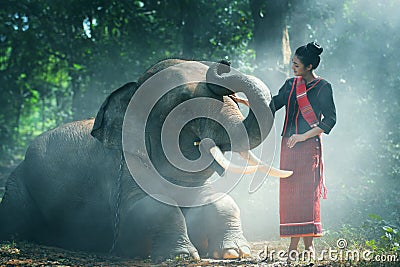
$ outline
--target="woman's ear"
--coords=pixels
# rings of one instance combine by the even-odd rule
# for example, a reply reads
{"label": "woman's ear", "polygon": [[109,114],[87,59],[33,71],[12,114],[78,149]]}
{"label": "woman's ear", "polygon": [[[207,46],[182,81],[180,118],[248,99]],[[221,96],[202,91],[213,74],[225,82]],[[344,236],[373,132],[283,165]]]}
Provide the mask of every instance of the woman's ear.
{"label": "woman's ear", "polygon": [[127,107],[131,99],[137,88],[137,84],[134,82],[125,85],[111,93],[106,99],[103,103],[99,110],[95,119],[91,134],[94,137],[104,144],[107,148],[121,148],[122,144],[122,126],[125,113]]}
{"label": "woman's ear", "polygon": [[313,65],[311,64],[310,64],[305,68],[309,71],[311,71],[313,69]]}

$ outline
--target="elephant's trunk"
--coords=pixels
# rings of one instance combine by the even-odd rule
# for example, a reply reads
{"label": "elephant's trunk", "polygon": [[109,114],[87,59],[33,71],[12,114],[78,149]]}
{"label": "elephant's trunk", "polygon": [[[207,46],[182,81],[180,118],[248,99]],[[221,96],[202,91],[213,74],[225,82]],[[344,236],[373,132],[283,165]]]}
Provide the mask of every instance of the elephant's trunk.
{"label": "elephant's trunk", "polygon": [[228,66],[219,63],[215,63],[210,66],[206,77],[209,89],[218,95],[228,95],[237,92],[243,92],[248,98],[250,106],[250,110],[248,115],[242,122],[232,125],[232,132],[240,132],[236,130],[244,126],[248,135],[248,139],[242,137],[237,140],[230,140],[235,142],[232,146],[232,150],[236,152],[245,151],[249,150],[259,145],[268,135],[273,125],[273,115],[269,107],[271,100],[271,96],[268,87],[260,80],[252,76],[245,75],[237,71],[231,71],[227,73],[230,70]]}

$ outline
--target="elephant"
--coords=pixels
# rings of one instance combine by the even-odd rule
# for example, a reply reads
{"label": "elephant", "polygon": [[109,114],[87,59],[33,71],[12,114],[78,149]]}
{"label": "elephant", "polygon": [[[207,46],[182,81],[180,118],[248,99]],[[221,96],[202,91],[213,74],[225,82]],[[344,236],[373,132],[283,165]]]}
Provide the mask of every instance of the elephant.
{"label": "elephant", "polygon": [[[273,124],[273,116],[270,105],[271,96],[267,86],[256,77],[234,72],[227,62],[210,63],[178,59],[167,59],[154,64],[135,82],[131,82],[112,92],[103,103],[95,118],[67,123],[40,135],[28,147],[24,159],[8,177],[5,194],[0,205],[0,240],[16,238],[71,249],[103,253],[111,252],[122,257],[141,258],[151,257],[154,261],[184,255],[192,258],[209,257],[229,259],[249,256],[251,252],[241,226],[239,207],[229,195],[215,191],[210,192],[204,187],[208,194],[192,195],[193,199],[207,204],[194,206],[189,204],[181,205],[174,194],[164,195],[162,190],[148,193],[135,178],[147,181],[153,179],[156,171],[165,181],[186,188],[197,188],[208,184],[211,176],[215,173],[222,175],[225,171],[236,170],[242,168],[228,162],[223,158],[226,151],[238,152],[251,164],[241,170],[245,173],[260,171],[272,171],[274,176],[286,176],[287,172],[269,168],[251,154],[250,150],[261,144],[268,134]],[[183,116],[195,112],[179,106],[190,100],[202,102],[201,108],[206,114],[187,121],[179,129],[177,136],[171,126],[172,138],[164,128],[168,128],[169,114],[173,112]],[[177,167],[171,154],[167,155],[168,145],[162,140],[169,137],[178,144],[178,150],[188,162],[208,162],[204,168],[191,170]],[[146,97],[135,102],[131,100],[142,92],[144,96],[157,94],[163,84],[168,84],[173,79],[173,85],[151,104],[148,114],[143,114],[143,108],[148,105]],[[228,95],[242,91],[247,97],[251,105],[248,116],[244,117],[237,104]],[[151,83],[161,73],[166,74],[155,83]],[[145,117],[145,125],[137,125]],[[128,127],[128,134],[124,134],[124,125]],[[126,122],[130,116],[134,124]],[[248,138],[243,138],[243,129]]]}

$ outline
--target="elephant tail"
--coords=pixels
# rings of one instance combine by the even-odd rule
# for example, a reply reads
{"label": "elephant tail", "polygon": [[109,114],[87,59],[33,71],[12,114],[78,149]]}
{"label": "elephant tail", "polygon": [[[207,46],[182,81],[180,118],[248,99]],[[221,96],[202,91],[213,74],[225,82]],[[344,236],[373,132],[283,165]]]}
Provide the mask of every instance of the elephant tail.
{"label": "elephant tail", "polygon": [[10,240],[11,239],[13,234],[13,229],[12,231],[13,225],[10,216],[10,211],[8,203],[8,199],[10,199],[5,194],[2,199],[2,200],[0,204],[0,241]]}
{"label": "elephant tail", "polygon": [[11,240],[17,238],[23,238],[25,239],[32,230],[34,223],[32,219],[32,207],[33,205],[25,186],[23,184],[23,180],[21,176],[24,174],[23,167],[23,161],[11,174],[7,180],[5,193],[0,204],[0,240]]}
{"label": "elephant tail", "polygon": [[9,228],[7,224],[6,223],[6,218],[7,214],[6,214],[3,202],[1,203],[0,204],[0,241],[6,240],[10,239],[10,234],[8,228]]}

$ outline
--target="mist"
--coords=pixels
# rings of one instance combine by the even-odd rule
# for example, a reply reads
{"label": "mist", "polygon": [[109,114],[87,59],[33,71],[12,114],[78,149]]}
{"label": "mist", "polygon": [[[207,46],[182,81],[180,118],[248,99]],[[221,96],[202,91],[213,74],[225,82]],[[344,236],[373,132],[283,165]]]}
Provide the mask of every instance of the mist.
{"label": "mist", "polygon": [[[399,186],[398,179],[393,178],[393,170],[398,168],[399,145],[395,146],[393,154],[394,161],[385,161],[385,153],[378,150],[378,145],[387,142],[390,135],[398,135],[400,127],[398,114],[394,114],[389,105],[399,105],[398,92],[390,94],[391,88],[375,88],[384,80],[394,76],[400,66],[398,47],[392,47],[399,39],[397,31],[400,27],[398,12],[400,5],[399,1],[356,1],[342,5],[337,1],[327,1],[325,5],[329,8],[329,19],[315,21],[301,32],[292,33],[299,42],[291,44],[292,53],[299,46],[311,41],[317,41],[324,49],[321,63],[315,73],[326,79],[332,84],[337,112],[337,124],[329,135],[323,134],[324,173],[328,192],[328,200],[321,199],[321,211],[324,233],[338,231],[347,225],[361,225],[369,219],[368,215],[373,214],[394,220],[399,217],[400,207],[398,200],[390,200],[392,194]],[[244,230],[249,240],[279,240],[279,178],[268,177],[261,188],[254,195],[247,192],[251,178],[245,176],[238,187],[231,193],[238,202],[241,208]],[[276,113],[275,132],[267,141],[275,144],[263,146],[264,155],[274,154],[273,159],[268,159],[275,167],[279,167],[280,135],[284,118],[284,108]],[[349,19],[357,24],[357,32],[349,33],[348,25]],[[285,79],[267,80],[261,76],[268,85],[283,84]],[[364,33],[379,32],[376,41],[365,38]],[[332,22],[328,31],[322,30],[327,21]],[[273,95],[277,94],[279,87],[270,87]],[[355,18],[351,16],[360,13],[363,17]],[[308,36],[302,39],[298,36]],[[399,82],[399,76],[395,79]],[[290,72],[289,77],[294,74]]]}
{"label": "mist", "polygon": [[[4,192],[5,173],[20,162],[29,143],[42,132],[67,122],[94,117],[107,96],[125,83],[135,81],[152,65],[165,58],[184,58],[196,60],[215,61],[225,58],[232,62],[232,67],[257,76],[269,86],[272,95],[276,95],[286,79],[293,76],[290,66],[279,61],[269,65],[270,61],[257,58],[259,52],[275,51],[277,58],[282,56],[282,42],[272,42],[274,46],[266,45],[256,52],[249,1],[227,1],[210,4],[204,1],[132,1],[127,4],[122,0],[103,4],[85,1],[86,7],[75,5],[73,9],[27,1],[20,6],[9,7],[2,13],[5,23],[1,24],[0,43],[5,49],[0,54],[0,74],[1,85],[0,96],[0,170],[5,169],[0,180],[0,198]],[[337,124],[329,135],[322,135],[325,179],[329,198],[321,201],[322,226],[326,235],[350,228],[356,233],[374,213],[396,226],[400,225],[399,181],[400,131],[399,103],[400,33],[399,0],[330,0],[324,1],[296,0],[289,2],[289,10],[281,23],[286,24],[289,35],[290,52],[287,47],[285,53],[294,52],[296,48],[314,40],[324,48],[316,74],[324,78],[332,84],[337,113]],[[253,175],[243,175],[241,181],[230,193],[240,207],[243,229],[248,241],[279,240],[279,179],[258,173]],[[285,112],[282,108],[276,113],[274,126],[265,143],[253,150],[261,159],[275,167],[279,167],[280,145]],[[238,165],[245,162],[235,154],[228,153]],[[224,178],[237,179],[236,175],[227,172]],[[250,185],[260,185],[260,189],[252,193]],[[37,5],[37,10],[29,12],[28,5]],[[210,14],[205,19],[201,14]],[[187,4],[175,6],[177,2]],[[241,106],[245,114],[247,108]]]}

